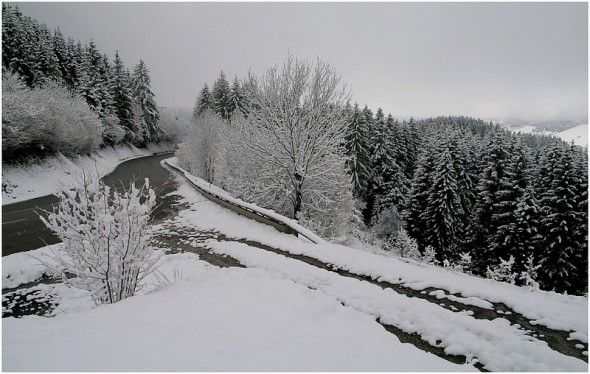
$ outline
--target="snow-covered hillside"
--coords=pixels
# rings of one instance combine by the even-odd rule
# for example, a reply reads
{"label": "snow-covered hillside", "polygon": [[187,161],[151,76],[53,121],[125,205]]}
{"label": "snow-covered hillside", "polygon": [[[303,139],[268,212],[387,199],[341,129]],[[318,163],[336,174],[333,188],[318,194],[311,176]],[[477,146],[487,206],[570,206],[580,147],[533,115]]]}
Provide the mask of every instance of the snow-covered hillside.
{"label": "snow-covered hillside", "polygon": [[174,150],[174,145],[170,143],[161,143],[159,144],[149,144],[144,148],[138,148],[132,145],[122,145],[114,147],[107,147],[99,150],[88,156],[83,156],[73,159],[60,155],[49,158],[38,164],[22,165],[2,165],[2,205],[26,200],[55,193],[62,185],[69,185],[76,175],[84,171],[97,174],[101,177],[113,171],[118,164],[127,159],[151,155],[156,153]]}
{"label": "snow-covered hillside", "polygon": [[[179,248],[200,248],[218,255],[233,257],[246,268],[222,269],[209,265],[193,253],[165,254],[161,274],[148,280],[142,294],[114,305],[104,305],[94,309],[88,295],[71,290],[62,284],[38,286],[41,298],[54,298],[60,303],[51,319],[33,316],[3,319],[3,370],[114,371],[443,371],[475,370],[475,362],[492,371],[588,371],[586,361],[553,350],[544,334],[561,331],[570,339],[575,339],[580,353],[586,350],[588,337],[587,298],[525,289],[431,266],[378,255],[329,243],[313,244],[232,213],[210,202],[179,178],[179,198],[189,208],[154,228],[159,236],[175,239]],[[3,284],[19,277],[11,286],[39,277],[39,272],[26,254],[3,257]],[[388,332],[375,319],[407,336],[415,336],[449,355],[465,355],[466,365],[456,365],[409,344],[402,344],[397,336]],[[408,290],[404,294],[382,286],[379,282]],[[164,286],[157,286],[164,277],[174,282]],[[316,260],[318,266],[303,261],[303,257]],[[523,322],[514,323],[512,317],[518,315]],[[483,311],[493,318],[477,316]],[[334,264],[332,270],[320,264]]]}
{"label": "snow-covered hillside", "polygon": [[516,133],[520,132],[523,133],[531,133],[549,135],[553,135],[557,136],[563,140],[569,142],[574,141],[575,144],[583,147],[588,145],[588,124],[582,124],[560,132],[536,131],[536,126],[527,126],[516,128],[511,127],[510,130]]}

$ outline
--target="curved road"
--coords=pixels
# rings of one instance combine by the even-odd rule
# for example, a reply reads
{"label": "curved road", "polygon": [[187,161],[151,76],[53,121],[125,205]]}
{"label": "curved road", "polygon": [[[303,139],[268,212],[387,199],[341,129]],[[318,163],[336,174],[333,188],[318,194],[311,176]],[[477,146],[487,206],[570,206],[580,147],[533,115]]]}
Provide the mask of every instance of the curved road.
{"label": "curved road", "polygon": [[[31,250],[59,242],[50,230],[46,228],[37,215],[45,210],[51,211],[59,199],[53,195],[49,195],[18,203],[2,205],[2,256]],[[115,187],[127,186],[135,177],[137,185],[142,184],[145,178],[149,178],[151,187],[156,191],[158,197],[157,201],[158,206],[152,217],[157,220],[168,214],[172,209],[169,198],[164,196],[175,189],[174,181],[170,173],[160,166],[159,162],[163,159],[169,158],[173,154],[165,154],[138,158],[126,161],[121,164],[110,174],[103,178],[104,182]]]}

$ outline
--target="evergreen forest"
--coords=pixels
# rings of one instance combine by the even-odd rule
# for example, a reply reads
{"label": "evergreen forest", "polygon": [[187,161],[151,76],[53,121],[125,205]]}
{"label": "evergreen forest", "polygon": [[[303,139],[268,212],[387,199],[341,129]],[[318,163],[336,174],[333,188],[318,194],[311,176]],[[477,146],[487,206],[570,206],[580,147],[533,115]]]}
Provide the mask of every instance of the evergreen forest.
{"label": "evergreen forest", "polygon": [[168,136],[159,124],[160,113],[152,91],[149,71],[144,61],[140,60],[131,70],[127,68],[117,50],[113,60],[99,50],[93,40],[84,45],[79,41],[64,36],[59,28],[52,31],[45,25],[21,13],[17,6],[2,3],[2,43],[3,109],[2,124],[3,142],[2,153],[5,162],[16,162],[31,156],[42,157],[60,152],[69,155],[92,152],[98,147],[126,142],[141,146],[149,142],[167,140]]}

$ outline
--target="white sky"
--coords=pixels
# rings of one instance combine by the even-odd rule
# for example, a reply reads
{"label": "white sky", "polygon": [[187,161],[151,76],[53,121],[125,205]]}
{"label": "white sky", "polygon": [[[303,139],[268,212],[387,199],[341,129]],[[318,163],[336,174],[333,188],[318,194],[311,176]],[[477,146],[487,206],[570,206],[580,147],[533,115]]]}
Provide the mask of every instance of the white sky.
{"label": "white sky", "polygon": [[375,110],[380,107],[396,116],[470,115],[487,119],[518,117],[529,119],[584,119],[588,112],[588,3],[18,3],[22,12],[53,29],[59,26],[66,37],[70,36],[85,43],[92,39],[110,58],[117,49],[129,69],[143,58],[151,71],[152,89],[160,106],[191,108],[204,83],[211,85],[223,69],[229,80],[245,77],[249,69],[258,74],[283,61],[289,52],[299,57],[312,59],[317,56],[331,63],[353,89],[354,100]]}

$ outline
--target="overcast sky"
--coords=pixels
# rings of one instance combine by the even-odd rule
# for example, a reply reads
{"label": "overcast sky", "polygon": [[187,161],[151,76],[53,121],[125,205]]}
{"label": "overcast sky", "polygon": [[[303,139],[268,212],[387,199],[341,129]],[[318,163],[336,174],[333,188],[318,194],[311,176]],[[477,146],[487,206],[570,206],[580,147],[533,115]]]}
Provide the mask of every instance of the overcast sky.
{"label": "overcast sky", "polygon": [[66,37],[70,36],[85,43],[93,39],[100,50],[112,58],[116,49],[130,69],[142,58],[151,71],[152,87],[160,106],[192,108],[197,95],[205,83],[212,84],[222,69],[231,82],[235,74],[242,79],[250,69],[258,75],[283,61],[289,52],[299,57],[312,59],[317,56],[331,63],[352,88],[354,100],[375,110],[380,107],[398,117],[459,114],[491,119],[514,117],[529,118],[585,118],[588,111],[588,3],[192,3],[18,3],[22,12],[53,29],[59,26]]}

